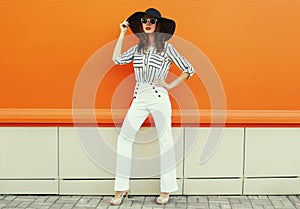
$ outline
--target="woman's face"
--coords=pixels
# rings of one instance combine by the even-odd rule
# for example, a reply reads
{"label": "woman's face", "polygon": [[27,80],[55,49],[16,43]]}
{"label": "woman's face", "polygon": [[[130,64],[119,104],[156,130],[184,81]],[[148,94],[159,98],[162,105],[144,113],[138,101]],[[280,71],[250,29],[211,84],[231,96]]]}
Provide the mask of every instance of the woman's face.
{"label": "woman's face", "polygon": [[143,30],[146,33],[151,33],[155,32],[156,27],[157,19],[151,17],[147,17],[148,16],[141,18],[141,19]]}

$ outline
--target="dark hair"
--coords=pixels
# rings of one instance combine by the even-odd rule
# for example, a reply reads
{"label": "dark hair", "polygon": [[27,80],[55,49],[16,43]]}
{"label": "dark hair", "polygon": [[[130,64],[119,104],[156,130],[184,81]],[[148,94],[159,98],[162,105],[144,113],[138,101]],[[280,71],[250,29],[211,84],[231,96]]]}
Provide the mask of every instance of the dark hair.
{"label": "dark hair", "polygon": [[[161,24],[158,19],[156,24],[156,28],[154,34],[155,32],[155,43],[156,53],[160,53],[163,51],[164,47],[164,34],[160,32],[161,30]],[[148,35],[144,32],[137,34],[140,41],[139,42],[137,51],[140,53],[141,53],[146,50],[146,48],[148,40]],[[143,28],[141,28],[141,31],[143,31]],[[142,27],[141,25],[140,27]]]}

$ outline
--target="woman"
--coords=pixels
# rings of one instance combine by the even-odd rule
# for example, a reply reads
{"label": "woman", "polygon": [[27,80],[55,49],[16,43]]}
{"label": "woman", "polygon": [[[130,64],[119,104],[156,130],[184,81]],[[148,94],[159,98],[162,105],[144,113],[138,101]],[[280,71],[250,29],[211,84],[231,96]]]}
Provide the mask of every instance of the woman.
{"label": "woman", "polygon": [[[171,106],[168,91],[190,77],[194,72],[192,65],[174,49],[172,45],[166,42],[173,35],[175,28],[175,21],[162,17],[159,11],[153,8],[149,8],[144,12],[137,12],[132,15],[126,20],[120,24],[121,32],[113,53],[113,61],[120,65],[129,63],[133,60],[136,82],[135,91],[132,102],[124,121],[118,138],[117,147],[117,163],[115,183],[114,187],[115,195],[109,202],[113,205],[118,205],[122,203],[123,197],[128,195],[132,152],[132,147],[135,136],[142,124],[150,113],[153,117],[157,131],[159,140],[161,164],[160,195],[155,201],[159,204],[165,204],[169,201],[169,193],[178,190],[176,179],[176,164],[175,155],[173,147],[173,139],[171,131]],[[122,45],[128,26],[139,39],[139,44],[135,45],[125,52],[121,54]],[[170,65],[173,61],[183,72],[179,77],[169,84],[165,82]]]}

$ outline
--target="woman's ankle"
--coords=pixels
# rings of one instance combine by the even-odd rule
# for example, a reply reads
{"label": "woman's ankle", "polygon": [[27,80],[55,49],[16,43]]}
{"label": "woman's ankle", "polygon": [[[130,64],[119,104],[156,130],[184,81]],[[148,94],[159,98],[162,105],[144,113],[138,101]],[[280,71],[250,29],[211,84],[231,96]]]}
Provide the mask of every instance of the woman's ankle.
{"label": "woman's ankle", "polygon": [[123,191],[115,191],[115,197],[120,197],[123,193]]}

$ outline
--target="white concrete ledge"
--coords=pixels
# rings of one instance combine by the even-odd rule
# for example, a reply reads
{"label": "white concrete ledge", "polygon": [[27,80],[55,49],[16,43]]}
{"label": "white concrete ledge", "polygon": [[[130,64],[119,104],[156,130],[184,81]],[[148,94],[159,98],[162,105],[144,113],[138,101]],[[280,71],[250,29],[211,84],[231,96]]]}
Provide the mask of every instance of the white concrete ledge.
{"label": "white concrete ledge", "polygon": [[[0,108],[0,124],[30,123],[41,124],[47,123],[62,124],[69,124],[74,122],[79,123],[99,123],[112,124],[122,122],[127,111],[127,109],[71,109],[49,108]],[[300,125],[300,110],[173,110],[172,118],[173,124],[208,124],[212,123],[217,124],[238,124],[241,126],[249,124],[271,124]]]}

